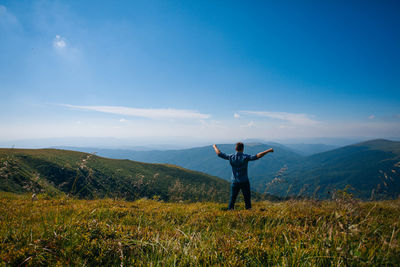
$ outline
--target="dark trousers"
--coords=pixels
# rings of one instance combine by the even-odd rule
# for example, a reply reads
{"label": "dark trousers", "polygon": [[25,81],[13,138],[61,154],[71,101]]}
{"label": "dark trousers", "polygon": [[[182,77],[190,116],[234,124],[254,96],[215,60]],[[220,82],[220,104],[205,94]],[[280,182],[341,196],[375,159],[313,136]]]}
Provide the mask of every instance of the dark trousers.
{"label": "dark trousers", "polygon": [[248,180],[247,182],[239,183],[232,183],[231,186],[231,191],[230,202],[228,208],[228,210],[230,210],[234,209],[234,207],[236,200],[238,194],[241,189],[244,197],[245,205],[246,209],[251,209],[251,197],[250,184]]}

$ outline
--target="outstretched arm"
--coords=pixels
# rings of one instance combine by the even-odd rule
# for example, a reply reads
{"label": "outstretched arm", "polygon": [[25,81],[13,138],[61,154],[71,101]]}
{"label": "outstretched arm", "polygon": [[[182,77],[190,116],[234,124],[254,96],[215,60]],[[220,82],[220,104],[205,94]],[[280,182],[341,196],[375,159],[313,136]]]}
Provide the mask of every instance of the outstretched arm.
{"label": "outstretched arm", "polygon": [[217,155],[219,155],[221,153],[217,146],[214,144],[213,147]]}
{"label": "outstretched arm", "polygon": [[214,143],[213,147],[215,151],[218,156],[218,157],[222,158],[226,160],[229,160],[229,156],[221,152],[215,144]]}
{"label": "outstretched arm", "polygon": [[268,153],[273,152],[275,151],[271,148],[269,149],[259,153],[255,156],[257,156],[257,159],[261,158],[267,154]]}

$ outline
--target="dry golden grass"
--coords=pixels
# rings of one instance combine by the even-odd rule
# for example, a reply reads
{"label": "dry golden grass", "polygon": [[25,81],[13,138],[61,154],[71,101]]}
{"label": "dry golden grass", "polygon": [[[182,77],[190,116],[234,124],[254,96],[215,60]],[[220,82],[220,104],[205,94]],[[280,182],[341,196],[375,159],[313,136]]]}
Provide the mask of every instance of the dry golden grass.
{"label": "dry golden grass", "polygon": [[15,265],[122,265],[184,266],[193,265],[228,265],[232,266],[289,265],[313,266],[342,265],[400,265],[400,201],[370,202],[361,202],[345,200],[316,202],[312,201],[261,202],[255,203],[252,211],[243,210],[243,204],[239,204],[236,211],[226,211],[225,204],[209,203],[166,203],[143,199],[133,202],[108,199],[99,200],[49,199],[39,196],[39,201],[32,201],[30,196],[1,193],[0,200],[0,263]]}

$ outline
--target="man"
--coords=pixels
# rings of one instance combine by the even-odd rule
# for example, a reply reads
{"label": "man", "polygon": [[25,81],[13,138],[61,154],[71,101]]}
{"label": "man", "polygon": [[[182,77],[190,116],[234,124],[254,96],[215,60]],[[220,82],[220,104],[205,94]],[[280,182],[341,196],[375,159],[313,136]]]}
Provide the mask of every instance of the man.
{"label": "man", "polygon": [[244,149],[244,143],[238,142],[235,147],[236,152],[235,154],[227,155],[221,152],[214,143],[213,147],[215,151],[218,156],[229,161],[232,168],[232,176],[231,193],[229,205],[227,210],[233,210],[237,196],[241,189],[244,197],[245,205],[246,209],[251,209],[251,195],[250,186],[249,182],[247,168],[248,170],[248,162],[259,159],[268,153],[273,152],[273,149],[271,148],[255,155],[248,155],[243,153]]}

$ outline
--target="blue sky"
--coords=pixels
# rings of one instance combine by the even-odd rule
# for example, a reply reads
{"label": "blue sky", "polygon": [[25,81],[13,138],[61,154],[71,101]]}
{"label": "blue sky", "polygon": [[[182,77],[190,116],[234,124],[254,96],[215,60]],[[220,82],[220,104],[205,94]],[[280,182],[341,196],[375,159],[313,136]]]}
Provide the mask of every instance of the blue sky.
{"label": "blue sky", "polygon": [[400,137],[400,6],[398,1],[275,1],[18,1],[0,1],[0,142],[23,139],[85,137],[107,137],[159,143],[163,141],[197,140],[221,142],[250,138],[269,140],[290,138],[333,137],[360,137],[365,138]]}

